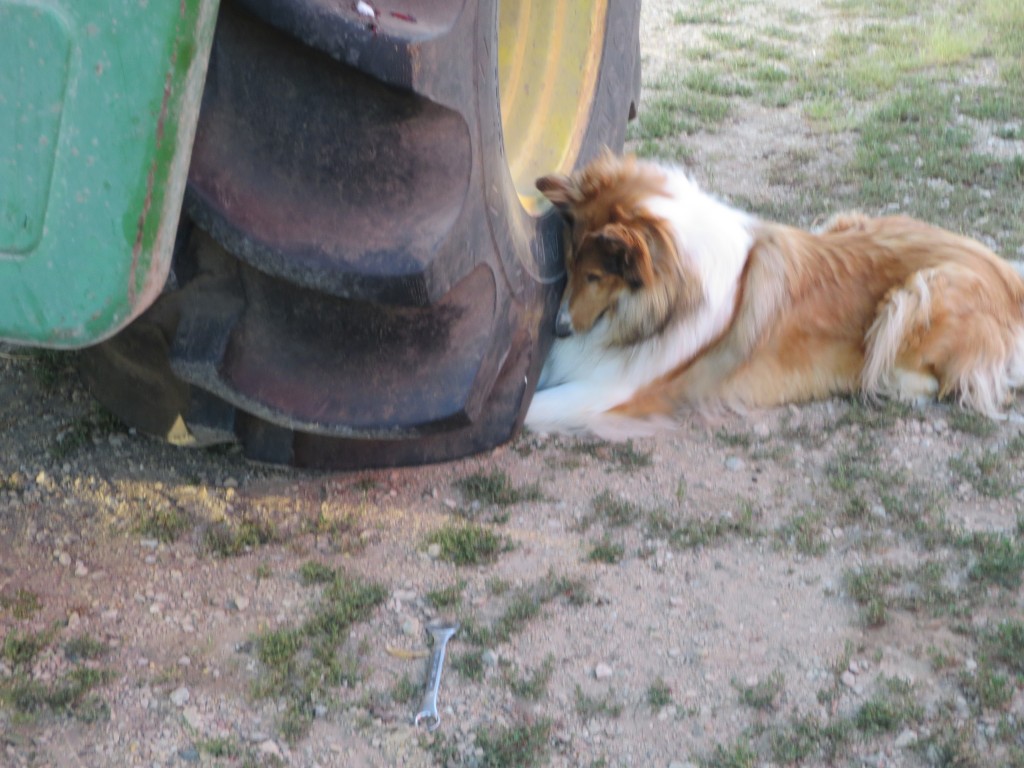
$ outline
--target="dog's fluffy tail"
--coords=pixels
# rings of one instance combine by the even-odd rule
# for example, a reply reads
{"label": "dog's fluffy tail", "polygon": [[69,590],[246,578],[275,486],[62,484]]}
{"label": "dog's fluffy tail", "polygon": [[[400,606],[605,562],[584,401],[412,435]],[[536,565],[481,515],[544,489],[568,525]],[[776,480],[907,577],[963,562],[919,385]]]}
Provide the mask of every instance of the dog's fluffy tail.
{"label": "dog's fluffy tail", "polygon": [[[956,394],[961,404],[997,419],[1012,390],[1024,384],[1024,326],[1021,306],[1006,302],[1006,295],[994,295],[977,272],[954,263],[916,272],[886,297],[865,337],[866,351],[861,383],[864,393],[915,401]],[[1024,265],[1014,265],[1024,276]]]}

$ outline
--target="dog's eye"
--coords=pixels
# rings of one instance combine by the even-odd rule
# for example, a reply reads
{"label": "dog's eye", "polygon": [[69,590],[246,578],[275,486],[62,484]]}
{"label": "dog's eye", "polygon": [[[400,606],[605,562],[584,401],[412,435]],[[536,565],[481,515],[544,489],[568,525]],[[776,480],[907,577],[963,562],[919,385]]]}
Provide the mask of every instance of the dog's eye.
{"label": "dog's eye", "polygon": [[598,283],[601,279],[601,275],[598,273],[588,273],[586,276],[586,281],[591,284]]}

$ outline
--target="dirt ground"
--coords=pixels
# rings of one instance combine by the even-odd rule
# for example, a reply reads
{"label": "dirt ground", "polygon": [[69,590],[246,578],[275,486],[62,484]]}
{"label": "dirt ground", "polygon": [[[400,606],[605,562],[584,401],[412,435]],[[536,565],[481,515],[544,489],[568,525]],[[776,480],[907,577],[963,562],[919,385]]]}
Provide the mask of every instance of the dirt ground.
{"label": "dirt ground", "polygon": [[[797,723],[851,720],[893,679],[906,683],[918,712],[887,729],[860,728],[832,757],[824,746],[798,760],[805,765],[996,765],[1009,758],[1005,728],[1022,728],[1024,700],[1019,676],[996,708],[976,705],[963,681],[978,671],[986,628],[1024,612],[1022,588],[993,584],[966,598],[977,556],[955,542],[973,534],[1000,534],[1018,548],[1024,463],[1008,457],[989,472],[985,456],[1007,455],[1021,429],[1020,405],[991,430],[943,405],[912,412],[839,400],[699,423],[625,447],[527,435],[486,455],[438,466],[359,473],[313,473],[253,466],[232,450],[179,450],[107,423],[71,373],[34,362],[25,351],[3,346],[0,357],[0,629],[5,641],[52,631],[25,672],[7,654],[0,658],[0,683],[21,673],[42,686],[57,684],[78,667],[111,671],[91,693],[96,717],[39,707],[27,714],[0,700],[0,766],[291,765],[295,766],[556,765],[659,766],[772,764],[767,740]],[[307,734],[290,742],[281,731],[288,701],[253,694],[264,673],[258,638],[315,617],[324,590],[299,578],[301,566],[312,561],[386,588],[386,598],[338,639],[338,650],[359,666],[316,710]],[[760,168],[779,146],[814,140],[793,114],[751,111],[712,136],[692,136],[699,174],[725,194],[768,194]],[[441,688],[441,725],[434,738],[411,725],[426,667],[421,656],[429,621],[454,614],[466,625],[493,626],[522,595],[533,595],[535,609],[510,631],[473,642],[463,632],[452,639]],[[951,618],[931,604],[912,610],[904,599],[880,623],[859,604],[849,576],[879,564],[905,574],[931,561],[943,564],[941,582],[964,609]],[[510,545],[491,564],[456,566],[428,544],[430,533],[466,518],[484,522]],[[532,763],[499,757],[485,735],[544,723],[542,755]],[[671,2],[644,3],[645,66],[656,69],[665,48]],[[538,490],[507,506],[476,500],[461,481],[502,472],[513,488]],[[267,534],[218,555],[210,532],[262,520]],[[944,763],[945,733],[960,733],[979,762]],[[82,664],[67,650],[67,641],[86,636],[109,649]],[[507,681],[546,668],[551,676],[533,698]],[[461,606],[437,609],[428,595],[461,584]],[[147,523],[159,519],[188,521],[171,536]],[[921,588],[922,578],[891,586],[903,598]],[[607,562],[589,557],[598,543],[618,553]],[[542,584],[577,583],[580,599]],[[744,743],[760,755],[745,762]]]}

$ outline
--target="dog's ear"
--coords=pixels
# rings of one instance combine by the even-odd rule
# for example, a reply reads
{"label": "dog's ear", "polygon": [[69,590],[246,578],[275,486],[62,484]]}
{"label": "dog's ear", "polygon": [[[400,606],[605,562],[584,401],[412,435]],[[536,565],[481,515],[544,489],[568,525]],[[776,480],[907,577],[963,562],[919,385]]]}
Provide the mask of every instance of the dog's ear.
{"label": "dog's ear", "polygon": [[564,215],[570,215],[576,195],[576,189],[572,179],[562,174],[550,174],[537,179],[535,183],[538,190]]}
{"label": "dog's ear", "polygon": [[608,224],[595,235],[595,244],[601,253],[604,266],[608,272],[621,276],[631,288],[635,289],[651,283],[655,276],[649,248],[644,238],[632,229],[620,224]]}

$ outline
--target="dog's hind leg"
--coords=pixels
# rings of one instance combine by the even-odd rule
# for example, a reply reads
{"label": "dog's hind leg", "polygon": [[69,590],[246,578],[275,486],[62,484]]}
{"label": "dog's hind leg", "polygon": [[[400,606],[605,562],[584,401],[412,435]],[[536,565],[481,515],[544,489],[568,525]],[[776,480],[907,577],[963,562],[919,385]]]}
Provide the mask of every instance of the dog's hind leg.
{"label": "dog's hind leg", "polygon": [[961,404],[996,418],[1012,387],[1019,385],[1024,364],[1024,334],[1021,327],[1021,309],[1006,292],[966,266],[949,263],[915,273],[885,296],[865,337],[865,362],[860,383],[865,394],[886,396],[913,402],[956,394]]}

